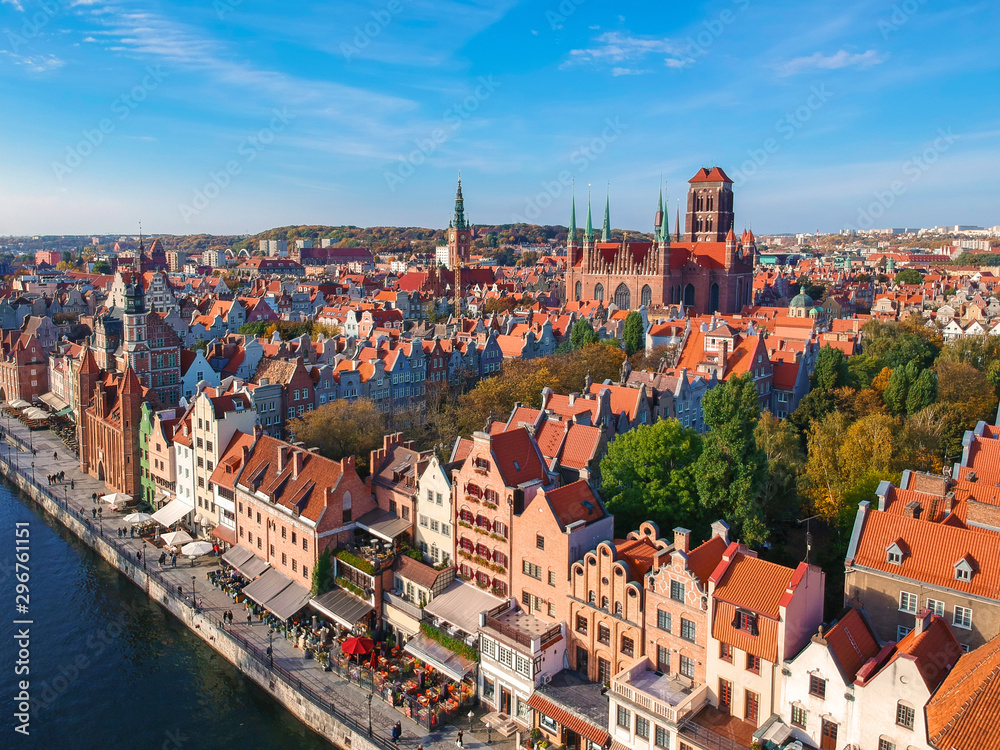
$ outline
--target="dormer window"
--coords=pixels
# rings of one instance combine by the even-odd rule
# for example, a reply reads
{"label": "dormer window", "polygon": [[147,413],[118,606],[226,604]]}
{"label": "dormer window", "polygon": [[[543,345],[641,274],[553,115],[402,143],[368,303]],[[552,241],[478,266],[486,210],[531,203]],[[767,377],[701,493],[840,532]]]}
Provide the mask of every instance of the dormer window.
{"label": "dormer window", "polygon": [[895,565],[901,565],[904,554],[899,542],[895,542],[886,549],[887,557],[887,563]]}
{"label": "dormer window", "polygon": [[964,557],[956,563],[954,567],[955,573],[955,580],[967,582],[970,581],[973,573],[973,568],[968,557]]}

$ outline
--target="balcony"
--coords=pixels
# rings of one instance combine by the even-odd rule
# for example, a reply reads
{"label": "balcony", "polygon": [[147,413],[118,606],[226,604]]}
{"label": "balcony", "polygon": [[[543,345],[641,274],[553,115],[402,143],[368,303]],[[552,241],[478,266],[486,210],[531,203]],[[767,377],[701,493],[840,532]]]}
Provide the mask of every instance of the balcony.
{"label": "balcony", "polygon": [[397,591],[385,591],[383,594],[383,601],[395,607],[403,612],[419,621],[423,616],[423,612],[422,608],[412,603]]}
{"label": "balcony", "polygon": [[505,603],[483,614],[483,627],[509,641],[526,648],[530,654],[538,654],[561,636],[561,626],[547,623],[525,612],[511,608]]}
{"label": "balcony", "polygon": [[688,678],[678,675],[665,675],[652,671],[646,657],[641,657],[627,668],[613,677],[610,686],[610,693],[676,726],[687,716],[700,710],[708,701],[708,686],[704,684],[695,684]]}

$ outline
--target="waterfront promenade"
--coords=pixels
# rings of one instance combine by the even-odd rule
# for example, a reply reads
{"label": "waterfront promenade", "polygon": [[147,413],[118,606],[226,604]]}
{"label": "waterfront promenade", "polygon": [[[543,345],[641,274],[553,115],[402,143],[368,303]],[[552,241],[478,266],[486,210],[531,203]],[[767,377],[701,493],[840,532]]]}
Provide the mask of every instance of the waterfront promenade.
{"label": "waterfront promenade", "polygon": [[[273,672],[271,684],[280,679],[307,700],[316,705],[331,704],[336,720],[354,722],[355,733],[367,735],[370,705],[372,733],[369,740],[376,747],[391,747],[389,733],[393,722],[401,721],[403,731],[399,747],[455,745],[459,728],[463,730],[465,748],[487,747],[487,732],[480,719],[483,710],[477,707],[472,721],[464,717],[430,732],[389,705],[376,694],[369,702],[369,691],[324,670],[314,659],[308,659],[278,632],[273,635],[273,670],[266,655],[269,639],[267,626],[254,618],[252,626],[247,624],[245,610],[207,580],[206,573],[219,567],[219,560],[213,556],[196,557],[193,567],[187,558],[178,558],[176,569],[167,564],[161,571],[157,562],[160,550],[138,538],[118,537],[117,528],[129,529],[121,514],[112,513],[104,502],[102,517],[94,518],[95,504],[92,498],[108,492],[101,482],[81,473],[71,450],[53,433],[47,430],[32,432],[15,420],[0,419],[0,426],[10,438],[0,443],[0,460],[36,486],[42,492],[81,521],[123,557],[148,575],[147,581],[156,581],[184,607],[193,608],[192,594],[203,606],[199,616],[192,611],[189,626],[199,630],[202,637],[222,652],[220,638],[229,641],[227,652],[237,645],[262,670]],[[506,740],[494,733],[489,747],[513,749],[514,738]],[[229,609],[234,613],[234,625],[223,627],[221,614]],[[49,486],[47,476],[65,471],[65,481]]]}

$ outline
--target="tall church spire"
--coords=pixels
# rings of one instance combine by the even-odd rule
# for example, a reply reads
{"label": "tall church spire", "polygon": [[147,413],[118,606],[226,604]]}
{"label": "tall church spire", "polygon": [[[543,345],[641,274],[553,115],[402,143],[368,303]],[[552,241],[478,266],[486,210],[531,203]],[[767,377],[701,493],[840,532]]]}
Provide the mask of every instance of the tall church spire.
{"label": "tall church spire", "polygon": [[660,229],[663,222],[664,211],[663,210],[663,200],[662,183],[661,185],[659,193],[657,209],[654,220],[654,240],[661,240],[661,234]]}
{"label": "tall church spire", "polygon": [[144,247],[142,230],[140,221],[139,226],[139,246],[134,259],[134,266],[137,278],[136,282],[141,284],[142,266],[142,262],[144,254]]}
{"label": "tall church spire", "polygon": [[588,199],[587,218],[585,234],[585,240],[592,243],[594,240],[594,234],[592,220],[591,199],[590,190],[588,187]]}
{"label": "tall church spire", "polygon": [[679,198],[677,202],[677,207],[675,223],[675,241],[680,242],[680,226],[679,203]]}
{"label": "tall church spire", "polygon": [[456,198],[455,199],[455,210],[452,224],[455,228],[462,229],[467,227],[464,212],[464,201],[462,192],[461,175],[459,170]]}
{"label": "tall church spire", "polygon": [[[662,211],[662,223],[659,229],[659,237],[662,242],[669,243],[670,241],[668,215],[668,211]],[[669,205],[669,197],[666,204]]]}
{"label": "tall church spire", "polygon": [[610,242],[611,238],[611,227],[609,210],[610,206],[610,186],[609,184],[606,199],[606,204],[604,216],[604,222],[602,234],[602,242]]}
{"label": "tall church spire", "polygon": [[571,211],[568,240],[570,245],[575,245],[577,238],[576,216],[575,211],[575,182],[574,184],[571,202]]}

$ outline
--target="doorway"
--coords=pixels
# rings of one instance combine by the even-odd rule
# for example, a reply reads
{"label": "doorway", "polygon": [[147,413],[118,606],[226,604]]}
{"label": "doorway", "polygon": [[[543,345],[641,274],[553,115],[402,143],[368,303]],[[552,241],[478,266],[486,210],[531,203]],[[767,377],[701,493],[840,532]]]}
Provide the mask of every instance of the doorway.
{"label": "doorway", "polygon": [[509,689],[503,686],[501,689],[499,708],[500,712],[509,716],[511,715],[511,693]]}
{"label": "doorway", "polygon": [[821,726],[821,750],[836,750],[837,744],[838,725],[823,718]]}

